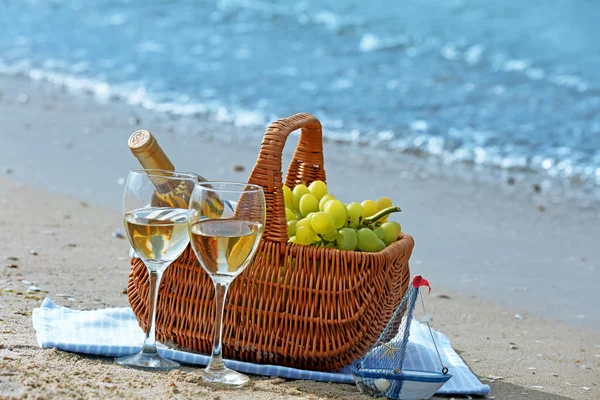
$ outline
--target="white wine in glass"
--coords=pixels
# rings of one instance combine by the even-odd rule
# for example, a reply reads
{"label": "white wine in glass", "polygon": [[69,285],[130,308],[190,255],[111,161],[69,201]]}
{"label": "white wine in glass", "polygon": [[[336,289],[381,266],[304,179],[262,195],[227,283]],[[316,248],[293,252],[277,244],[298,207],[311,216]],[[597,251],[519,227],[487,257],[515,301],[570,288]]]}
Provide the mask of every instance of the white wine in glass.
{"label": "white wine in glass", "polygon": [[121,365],[152,370],[170,370],[180,366],[177,362],[160,357],[156,349],[155,332],[156,306],[161,277],[168,266],[182,254],[189,242],[188,225],[188,207],[194,185],[198,180],[198,175],[160,170],[134,170],[129,173],[125,186],[123,199],[124,215],[124,223],[131,246],[147,267],[149,276],[148,318],[145,338],[141,351],[135,355],[118,358],[116,362]]}
{"label": "white wine in glass", "polygon": [[190,239],[193,243],[193,247],[202,259],[205,270],[213,276],[221,276],[226,279],[236,277],[249,262],[257,247],[262,233],[263,225],[257,222],[231,219],[205,219],[192,224],[190,228]]}
{"label": "white wine in glass", "polygon": [[[224,366],[222,354],[223,315],[227,292],[230,284],[249,264],[258,248],[265,224],[265,199],[262,187],[244,183],[220,182],[202,182],[196,184],[189,207],[189,224],[190,244],[203,268],[209,275],[215,287],[215,316],[213,348],[209,364],[203,371],[203,382],[214,385],[227,386],[241,386],[249,382],[249,377]],[[232,213],[223,213],[215,218],[210,206],[217,197],[231,209]]]}
{"label": "white wine in glass", "polygon": [[124,215],[124,222],[128,236],[132,242],[132,246],[137,252],[142,259],[149,260],[153,265],[167,262],[171,262],[181,254],[189,242],[187,210],[177,209],[165,207],[152,207],[135,210]]}

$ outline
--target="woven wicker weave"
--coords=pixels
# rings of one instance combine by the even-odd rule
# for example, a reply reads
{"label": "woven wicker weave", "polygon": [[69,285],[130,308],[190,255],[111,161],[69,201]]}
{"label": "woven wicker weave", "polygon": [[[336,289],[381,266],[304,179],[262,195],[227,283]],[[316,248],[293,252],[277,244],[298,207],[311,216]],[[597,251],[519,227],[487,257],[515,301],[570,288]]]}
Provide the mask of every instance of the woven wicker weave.
{"label": "woven wicker weave", "polygon": [[[288,242],[282,186],[282,151],[288,136],[293,130],[302,129],[300,139],[288,171],[285,184],[291,188],[298,183],[310,184],[313,180],[324,179],[321,123],[309,114],[298,114],[272,123],[266,131],[257,161],[248,181],[264,188],[267,207],[267,217],[264,235],[252,263],[232,284],[228,294],[224,319],[223,347],[225,358],[323,371],[339,369],[365,354],[376,341],[403,297],[409,282],[408,261],[415,243],[409,235],[401,234],[399,240],[378,253],[353,252],[297,245]],[[159,291],[156,328],[158,341],[186,350],[210,353],[212,348],[214,309],[214,288],[211,280],[198,263],[190,246],[165,272]],[[128,290],[129,301],[141,327],[146,329],[148,285],[147,271],[141,260],[133,258]]]}

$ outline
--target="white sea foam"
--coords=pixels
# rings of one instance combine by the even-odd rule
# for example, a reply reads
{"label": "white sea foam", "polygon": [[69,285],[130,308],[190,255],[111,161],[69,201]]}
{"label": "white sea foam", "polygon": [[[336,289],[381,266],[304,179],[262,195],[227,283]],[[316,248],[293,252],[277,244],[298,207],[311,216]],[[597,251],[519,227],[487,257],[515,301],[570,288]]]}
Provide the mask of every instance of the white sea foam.
{"label": "white sea foam", "polygon": [[89,94],[101,102],[105,102],[112,99],[122,101],[134,106],[138,106],[151,111],[182,116],[212,115],[219,122],[228,123],[237,127],[262,126],[266,124],[266,116],[257,111],[240,109],[229,110],[217,102],[209,103],[195,103],[189,102],[189,97],[185,95],[180,96],[176,101],[162,101],[154,100],[152,95],[143,86],[121,85],[111,85],[104,81],[58,73],[30,67],[30,63],[22,62],[15,65],[8,65],[0,61],[0,74],[16,76],[24,76],[35,81],[42,81],[59,86],[69,91]]}
{"label": "white sea foam", "polygon": [[363,35],[360,41],[359,46],[360,50],[364,52],[374,51],[378,49],[380,44],[380,41],[378,37],[370,33],[368,33]]}

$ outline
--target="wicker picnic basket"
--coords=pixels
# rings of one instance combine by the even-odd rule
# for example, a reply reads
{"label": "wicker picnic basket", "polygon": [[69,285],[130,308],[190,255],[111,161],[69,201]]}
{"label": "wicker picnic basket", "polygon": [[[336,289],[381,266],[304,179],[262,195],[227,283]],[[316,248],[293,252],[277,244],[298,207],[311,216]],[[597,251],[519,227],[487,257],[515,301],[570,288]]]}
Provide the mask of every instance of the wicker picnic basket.
{"label": "wicker picnic basket", "polygon": [[[364,355],[377,340],[407,290],[409,279],[408,263],[414,244],[412,237],[402,233],[397,241],[378,253],[369,253],[312,247],[288,243],[288,238],[282,184],[282,151],[289,133],[301,128],[300,139],[287,173],[285,184],[291,188],[300,183],[308,184],[317,179],[325,181],[321,123],[310,114],[298,114],[271,123],[264,136],[257,162],[247,182],[263,186],[267,207],[267,217],[263,237],[253,261],[230,287],[224,316],[223,349],[225,358],[323,371],[337,370]],[[213,340],[214,292],[212,281],[198,263],[190,246],[164,273],[159,291],[156,325],[157,341],[180,349],[210,354]],[[147,318],[148,279],[146,268],[140,259],[132,258],[128,289],[129,301],[141,327],[146,330]]]}

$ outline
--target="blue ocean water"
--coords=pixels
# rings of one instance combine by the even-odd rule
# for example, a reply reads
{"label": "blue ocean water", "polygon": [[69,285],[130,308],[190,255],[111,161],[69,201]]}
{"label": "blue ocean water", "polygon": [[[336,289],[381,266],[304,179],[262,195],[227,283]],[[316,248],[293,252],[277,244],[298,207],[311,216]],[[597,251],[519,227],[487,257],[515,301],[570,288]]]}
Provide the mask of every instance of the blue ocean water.
{"label": "blue ocean water", "polygon": [[242,127],[262,126],[274,119],[305,110],[320,117],[329,136],[345,141],[371,143],[390,151],[432,155],[446,163],[472,163],[507,169],[540,171],[543,175],[600,186],[600,40],[600,4],[590,0],[495,0],[372,0],[367,2],[355,0],[222,0],[218,1],[166,0],[5,0],[0,3],[0,73],[21,75],[91,92],[101,98],[115,98],[161,112],[212,118]]}

